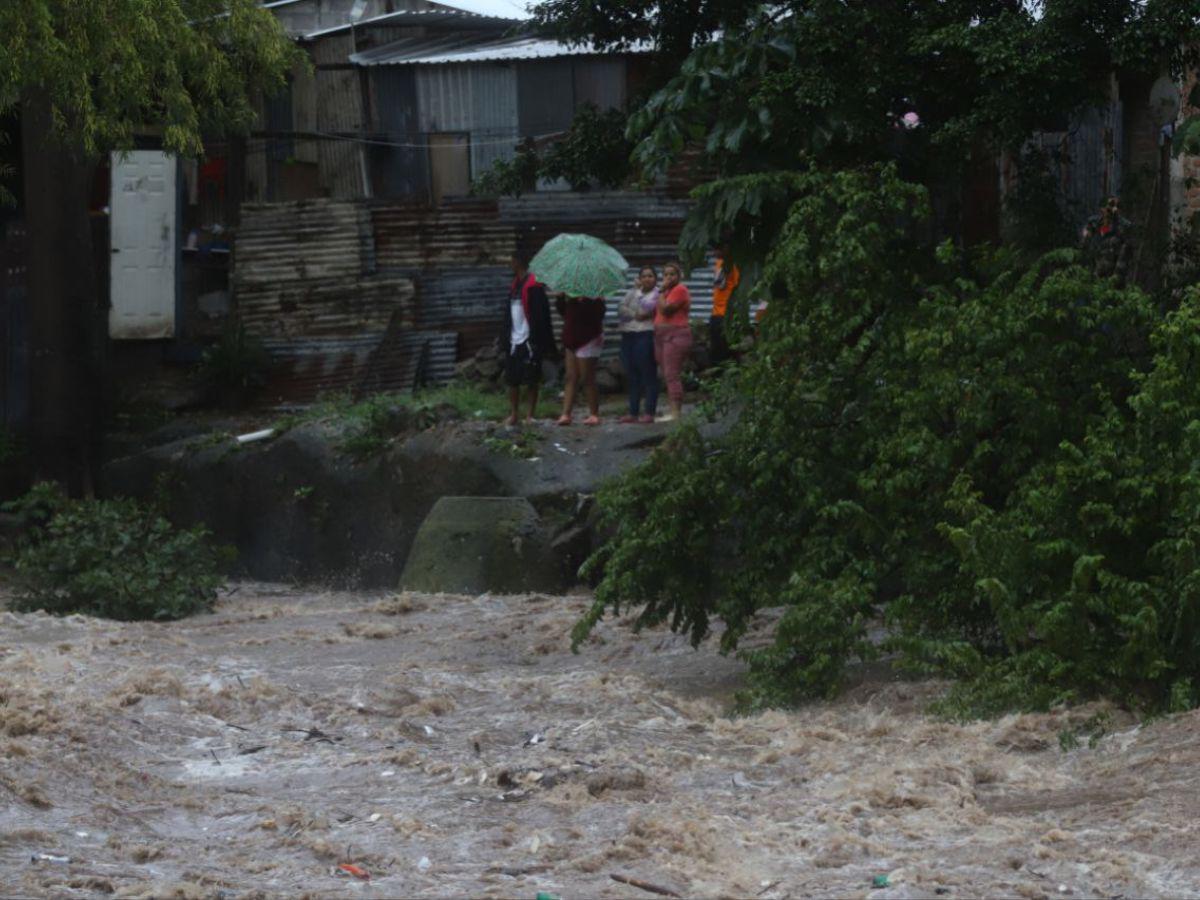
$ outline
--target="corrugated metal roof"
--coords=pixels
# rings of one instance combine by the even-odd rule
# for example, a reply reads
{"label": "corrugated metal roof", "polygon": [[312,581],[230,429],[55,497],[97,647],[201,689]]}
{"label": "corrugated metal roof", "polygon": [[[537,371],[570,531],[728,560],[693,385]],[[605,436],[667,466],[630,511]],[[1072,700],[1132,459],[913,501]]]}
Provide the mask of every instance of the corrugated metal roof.
{"label": "corrugated metal roof", "polygon": [[[601,51],[587,43],[572,45],[553,40],[530,37],[513,37],[497,39],[475,39],[472,43],[459,36],[447,36],[435,40],[407,39],[351,55],[350,62],[365,66],[382,65],[434,65],[541,59],[568,56],[587,56],[602,55]],[[648,44],[639,44],[621,53],[649,53],[653,48]]]}
{"label": "corrugated metal roof", "polygon": [[516,20],[524,20],[530,18],[526,8],[528,4],[523,0],[436,0],[432,5],[446,7],[483,16],[501,17]]}
{"label": "corrugated metal roof", "polygon": [[512,17],[485,15],[463,10],[449,9],[430,9],[426,10],[405,10],[381,15],[365,19],[352,23],[348,22],[308,32],[301,36],[303,40],[312,41],[339,33],[382,25],[404,25],[418,27],[437,25],[464,25],[470,27],[485,28],[492,26],[501,29],[508,29],[517,20]]}

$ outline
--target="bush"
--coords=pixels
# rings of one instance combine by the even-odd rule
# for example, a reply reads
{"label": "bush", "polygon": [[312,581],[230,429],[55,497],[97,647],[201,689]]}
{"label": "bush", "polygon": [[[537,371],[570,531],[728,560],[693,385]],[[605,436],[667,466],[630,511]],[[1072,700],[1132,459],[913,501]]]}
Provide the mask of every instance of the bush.
{"label": "bush", "polygon": [[511,159],[499,159],[472,182],[472,193],[483,196],[517,196],[536,189],[538,179],[564,180],[576,191],[584,191],[595,185],[605,188],[619,188],[630,179],[632,172],[631,158],[633,147],[625,134],[628,113],[618,109],[601,110],[590,102],[578,110],[569,129],[541,154],[530,143],[519,148]]}
{"label": "bush", "polygon": [[24,516],[30,526],[13,555],[15,596],[11,608],[24,611],[40,609],[56,614],[80,613],[121,620],[175,619],[211,609],[224,578],[219,572],[226,554],[210,545],[204,528],[176,529],[157,511],[130,500],[70,500],[51,484],[38,484],[20,500],[4,505],[7,510]]}
{"label": "bush", "polygon": [[471,193],[478,196],[491,197],[509,196],[516,197],[536,189],[540,160],[534,148],[530,145],[524,145],[518,148],[511,159],[498,159],[487,169],[482,172],[471,184]]}
{"label": "bush", "polygon": [[257,390],[265,384],[271,365],[270,354],[258,338],[247,333],[241,323],[226,329],[218,341],[204,352],[201,360],[200,371],[202,379],[219,403],[233,407],[239,407],[245,404]]}
{"label": "bush", "polygon": [[726,437],[706,441],[696,429],[683,429],[646,464],[601,492],[601,511],[613,536],[587,565],[601,576],[591,614],[575,629],[576,643],[608,608],[640,606],[639,624],[667,622],[700,641],[717,618],[724,622],[722,649],[734,650],[760,609],[783,606],[770,645],[744,654],[750,665],[749,705],[788,702],[837,690],[848,662],[890,653],[902,667],[964,679],[944,708],[964,715],[1027,708],[1104,693],[1151,709],[1194,704],[1199,683],[1200,483],[1193,460],[1200,458],[1200,297],[1194,291],[1168,315],[1148,293],[1095,277],[1071,250],[1056,251],[1028,265],[985,254],[966,259],[951,246],[922,246],[914,236],[928,213],[924,192],[885,169],[796,176],[792,209],[768,259],[760,289],[772,297],[759,348],[727,385],[740,414]]}
{"label": "bush", "polygon": [[619,109],[601,110],[589,102],[578,110],[567,133],[549,149],[542,167],[542,176],[551,179],[564,179],[576,191],[585,190],[594,183],[605,188],[618,188],[627,181],[631,172],[632,145],[626,137],[627,114]]}

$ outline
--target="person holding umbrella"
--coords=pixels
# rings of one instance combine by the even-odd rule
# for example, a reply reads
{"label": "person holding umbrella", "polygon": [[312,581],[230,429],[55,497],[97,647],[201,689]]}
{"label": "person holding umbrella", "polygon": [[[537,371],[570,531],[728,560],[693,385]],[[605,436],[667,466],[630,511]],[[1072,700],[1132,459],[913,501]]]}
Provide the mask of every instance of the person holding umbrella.
{"label": "person holding umbrella", "polygon": [[561,425],[571,425],[573,408],[579,382],[584,382],[590,413],[584,425],[600,424],[598,393],[595,381],[595,366],[603,347],[604,298],[620,291],[624,286],[627,263],[621,254],[602,241],[589,235],[561,234],[546,243],[530,263],[530,269],[547,289],[558,294],[558,308],[564,319],[562,339],[566,361],[566,381],[562,414],[557,422]]}
{"label": "person holding umbrella", "polygon": [[566,378],[562,411],[558,424],[562,426],[570,425],[578,387],[582,382],[590,414],[582,423],[591,426],[600,425],[598,388],[596,382],[596,366],[603,349],[603,321],[606,309],[604,299],[592,297],[571,297],[560,293],[557,298],[558,310],[563,319],[562,343],[564,348]]}

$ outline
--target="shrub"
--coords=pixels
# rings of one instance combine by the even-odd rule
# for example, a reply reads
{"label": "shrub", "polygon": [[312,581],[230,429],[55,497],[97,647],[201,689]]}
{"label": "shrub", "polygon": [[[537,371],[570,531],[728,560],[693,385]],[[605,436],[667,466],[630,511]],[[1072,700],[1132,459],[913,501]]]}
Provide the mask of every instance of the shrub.
{"label": "shrub", "polygon": [[601,110],[589,102],[578,110],[567,133],[550,147],[542,167],[542,177],[566,180],[574,190],[586,190],[593,182],[604,188],[618,188],[630,178],[632,145],[626,137],[627,114],[619,109]]}
{"label": "shrub", "polygon": [[633,147],[626,135],[627,112],[617,109],[601,110],[589,102],[578,110],[569,129],[541,154],[530,142],[518,148],[512,159],[499,159],[472,182],[472,193],[483,196],[516,196],[535,190],[539,179],[564,180],[576,191],[583,191],[595,185],[605,188],[617,188],[626,183],[632,175],[631,158]]}
{"label": "shrub", "polygon": [[258,338],[247,333],[241,323],[225,329],[218,341],[204,352],[200,366],[202,379],[221,404],[236,407],[245,404],[255,391],[265,384],[271,364],[270,354]]}
{"label": "shrub", "polygon": [[127,499],[107,500],[74,500],[64,497],[54,485],[40,483],[21,499],[5,505],[6,509],[24,516],[30,526],[13,555],[15,595],[11,605],[19,611],[42,609],[55,614],[79,613],[122,620],[151,619],[176,619],[211,608],[224,577],[219,573],[227,552],[212,547],[203,528],[176,529],[156,510]]}
{"label": "shrub", "polygon": [[683,429],[645,464],[601,492],[601,512],[612,537],[586,565],[600,576],[594,607],[573,634],[577,644],[606,609],[638,606],[640,624],[666,622],[698,641],[721,619],[723,650],[734,650],[760,609],[782,606],[770,645],[750,651],[750,705],[787,702],[836,690],[850,661],[890,653],[902,667],[964,679],[944,708],[964,715],[1027,708],[1104,693],[1153,709],[1195,703],[1199,683],[1200,477],[1193,469],[1200,452],[1200,297],[1193,291],[1168,315],[1150,294],[1094,276],[1069,249],[1027,263],[920,244],[927,204],[922,190],[879,168],[795,177],[792,208],[767,260],[760,289],[772,297],[758,348],[726,386],[740,413],[727,436],[706,440],[697,429]]}

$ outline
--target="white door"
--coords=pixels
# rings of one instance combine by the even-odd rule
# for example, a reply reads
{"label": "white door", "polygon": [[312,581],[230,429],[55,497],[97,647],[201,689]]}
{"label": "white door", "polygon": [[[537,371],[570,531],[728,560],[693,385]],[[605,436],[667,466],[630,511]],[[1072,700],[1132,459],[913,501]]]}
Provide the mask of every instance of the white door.
{"label": "white door", "polygon": [[131,151],[124,157],[114,153],[111,160],[110,240],[111,248],[111,306],[109,324],[110,337],[116,339],[153,339],[174,337],[175,330],[177,237],[176,232],[176,160],[159,151]]}

